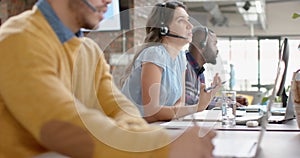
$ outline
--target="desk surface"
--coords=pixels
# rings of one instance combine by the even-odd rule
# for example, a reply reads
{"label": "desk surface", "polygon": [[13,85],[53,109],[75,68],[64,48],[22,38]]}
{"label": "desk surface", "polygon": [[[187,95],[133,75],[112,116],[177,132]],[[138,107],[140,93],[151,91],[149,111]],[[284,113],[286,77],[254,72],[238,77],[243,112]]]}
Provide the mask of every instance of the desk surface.
{"label": "desk surface", "polygon": [[[221,122],[209,122],[197,121],[197,124],[202,127],[213,128],[216,130],[226,130],[237,131],[235,130],[244,131],[255,131],[260,130],[260,127],[248,127],[244,125],[236,125],[236,126],[231,128],[225,127],[222,126]],[[298,127],[297,120],[295,119],[291,120],[290,120],[282,124],[268,124],[266,127],[267,131],[299,131],[300,133],[300,129]],[[168,129],[183,129],[190,126],[193,126],[193,123],[191,121],[187,121],[173,120],[174,121],[166,122],[157,122],[153,124],[158,124]]]}
{"label": "desk surface", "polygon": [[[283,157],[290,158],[299,158],[300,152],[300,132],[298,131],[266,131],[264,134],[262,141],[260,145],[260,148],[257,153],[256,158],[285,158]],[[227,133],[227,134],[234,135],[238,137],[242,137],[246,135],[253,135],[253,132],[258,132],[256,131],[243,131],[221,130],[217,130],[217,135],[223,135]],[[174,130],[168,129],[170,130],[166,130],[172,135],[176,135],[182,132],[182,128],[181,130]]]}
{"label": "desk surface", "polygon": [[[276,158],[280,158],[284,157],[291,158],[298,158],[300,154],[300,131],[298,127],[296,119],[287,122],[283,124],[267,124],[267,130],[265,133],[260,146],[260,149],[257,154],[256,158],[270,158],[268,157]],[[238,125],[233,128],[222,128],[221,122],[202,122],[198,122],[200,126],[215,127],[217,134],[224,134],[229,132],[238,134],[243,135],[251,134],[251,132],[256,132],[260,128],[249,128],[245,126]],[[34,158],[69,158],[54,152],[50,152],[45,154],[38,156]],[[183,128],[167,129],[168,133],[171,135],[176,135],[182,132],[185,129]],[[183,121],[177,120],[177,124],[183,123],[185,124],[190,123],[190,125],[194,125],[189,121]],[[163,122],[155,122],[157,123],[152,123],[157,125]],[[213,126],[211,125],[214,123],[216,124]]]}
{"label": "desk surface", "polygon": [[271,131],[267,131],[264,136],[262,142],[261,146],[261,150],[258,153],[257,158],[270,158],[268,157],[277,158],[285,158],[283,157],[290,158],[299,158],[300,154],[300,132],[293,132]]}
{"label": "desk surface", "polygon": [[[261,143],[260,148],[257,153],[256,158],[285,158],[283,157],[290,158],[299,158],[300,152],[300,132],[296,132],[296,131],[292,132],[272,131],[266,131],[263,138]],[[69,158],[67,157],[54,152],[50,152],[45,154],[34,157],[35,158]],[[242,131],[244,132],[236,131],[222,131],[218,130],[216,134],[224,134],[227,132],[234,132],[241,135],[249,134],[256,131]],[[169,130],[167,131],[173,134],[180,132],[180,130]]]}
{"label": "desk surface", "polygon": [[[298,158],[300,155],[300,132],[282,132],[276,131],[278,132],[272,131],[269,131],[265,132],[261,142],[260,147],[257,153],[256,158],[285,158],[283,157],[290,158]],[[256,132],[257,134],[257,131],[242,131],[244,132],[236,131],[217,131],[217,135],[221,135],[223,134],[232,136],[243,137],[252,135]]]}
{"label": "desk surface", "polygon": [[[199,112],[194,114],[194,117],[190,115],[184,117],[177,120],[173,120],[164,124],[166,128],[177,128],[190,126],[194,125],[191,122],[193,118],[195,118],[195,119],[199,125],[199,126],[203,126],[211,128],[212,126],[214,129],[221,130],[258,130],[261,128],[259,127],[255,128],[251,127],[250,128],[245,125],[236,125],[235,127],[231,128],[224,128],[221,123],[221,112],[217,110],[205,110],[201,112]],[[267,128],[267,131],[300,131],[298,127],[297,121],[296,119],[292,119],[283,123],[276,123],[268,124],[266,128]],[[241,117],[237,117],[237,121],[238,121],[246,123],[246,120],[255,120],[255,118],[260,118],[261,114],[253,112],[247,112],[245,116]],[[164,122],[157,122],[159,123],[154,123],[156,124],[160,124]]]}
{"label": "desk surface", "polygon": [[[297,120],[293,119],[281,124],[268,124],[266,128],[267,130],[265,133],[261,143],[260,148],[256,156],[258,158],[270,158],[268,157],[277,158],[287,157],[290,158],[298,158],[300,155],[300,130],[298,127]],[[197,125],[198,124],[203,127],[214,128],[218,134],[225,134],[230,132],[230,135],[234,134],[242,136],[251,135],[251,132],[257,132],[261,127],[250,128],[244,125],[237,125],[232,128],[226,128],[222,127],[221,122],[215,121],[197,121]],[[169,122],[174,122],[174,125],[182,126],[183,125],[193,126],[193,123],[190,121],[185,121],[181,119]],[[178,134],[184,130],[187,126],[183,128],[167,128],[167,131],[172,135]],[[154,124],[163,124],[161,122]]]}

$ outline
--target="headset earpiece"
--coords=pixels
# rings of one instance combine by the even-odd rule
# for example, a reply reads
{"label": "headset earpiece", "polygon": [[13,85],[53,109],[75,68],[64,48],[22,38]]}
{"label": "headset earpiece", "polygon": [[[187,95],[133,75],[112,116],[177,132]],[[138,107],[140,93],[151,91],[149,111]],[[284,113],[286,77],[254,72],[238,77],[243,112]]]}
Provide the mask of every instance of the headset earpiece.
{"label": "headset earpiece", "polygon": [[165,36],[169,33],[169,29],[168,28],[165,24],[165,20],[164,15],[165,17],[165,12],[164,12],[166,8],[166,3],[161,3],[161,16],[160,14],[161,18],[160,16],[161,21],[160,34],[160,35]]}
{"label": "headset earpiece", "polygon": [[206,26],[204,29],[205,36],[204,40],[200,42],[200,46],[202,50],[203,49],[206,48],[208,37],[208,29]]}
{"label": "headset earpiece", "polygon": [[169,30],[167,26],[161,26],[160,31],[160,35],[165,36],[169,33]]}
{"label": "headset earpiece", "polygon": [[169,29],[167,25],[165,23],[165,18],[166,12],[165,14],[165,9],[167,9],[167,5],[166,3],[162,3],[157,6],[161,7],[160,10],[161,8],[160,13],[160,19],[161,21],[159,34],[162,36],[167,36],[176,38],[185,39],[189,39],[187,38],[179,35],[173,34],[171,34]]}

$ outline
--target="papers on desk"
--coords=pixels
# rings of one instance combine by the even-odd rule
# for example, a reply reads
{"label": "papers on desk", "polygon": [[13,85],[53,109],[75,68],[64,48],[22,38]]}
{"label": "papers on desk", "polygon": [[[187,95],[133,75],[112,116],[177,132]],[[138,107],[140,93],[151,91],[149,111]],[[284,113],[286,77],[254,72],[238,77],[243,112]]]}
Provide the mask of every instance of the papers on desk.
{"label": "papers on desk", "polygon": [[[167,129],[182,129],[194,126],[194,123],[191,121],[183,121],[175,120],[173,121],[162,123],[159,125]],[[221,128],[221,122],[196,122],[198,126],[203,127],[205,127],[209,129],[220,128]]]}
{"label": "papers on desk", "polygon": [[[194,114],[194,119],[197,121],[206,121],[210,122],[209,121],[213,122],[218,121],[222,121],[222,115],[221,110],[203,110],[205,111],[194,113],[193,116]],[[183,121],[189,121],[193,120],[192,114],[190,115],[188,115],[183,118]]]}
{"label": "papers on desk", "polygon": [[246,116],[246,113],[248,112],[240,110],[236,110],[236,117],[241,117]]}
{"label": "papers on desk", "polygon": [[249,121],[258,121],[260,124],[261,120],[261,119],[263,115],[262,115],[258,113],[247,113],[245,116],[241,117],[236,117],[236,124],[239,125],[246,125],[246,122]]}
{"label": "papers on desk", "polygon": [[[199,126],[209,128],[221,128],[222,116],[221,110],[203,110],[205,111],[195,113],[193,114],[195,120]],[[193,119],[192,114],[190,115],[188,115],[179,120],[173,120],[169,122],[159,124],[165,128],[171,129],[175,129],[186,128],[194,125],[192,121],[193,121]],[[238,116],[246,116],[246,112],[237,110],[237,112],[236,110]],[[241,117],[236,117],[236,120],[243,121],[247,120],[247,118]],[[254,117],[250,117],[250,119],[256,118]]]}
{"label": "papers on desk", "polygon": [[249,112],[261,112],[259,111],[264,110],[265,112],[266,106],[258,105],[249,105],[247,106],[237,107],[238,110],[241,110]]}
{"label": "papers on desk", "polygon": [[[203,110],[205,111],[194,113],[196,114],[193,114],[195,118],[196,121],[206,121],[210,122],[209,121],[213,122],[218,121],[222,121],[222,115],[221,110]],[[236,117],[241,117],[246,116],[246,111],[238,110],[236,110]],[[188,115],[183,118],[183,121],[189,121],[193,120],[193,117],[190,115]]]}
{"label": "papers on desk", "polygon": [[286,108],[282,108],[272,107],[271,111],[272,115],[279,116],[284,116],[286,112]]}
{"label": "papers on desk", "polygon": [[[205,111],[195,113],[193,114],[195,120],[199,126],[208,127],[221,128],[222,116],[221,110],[203,110]],[[190,115],[188,115],[179,120],[175,120],[168,122],[166,122],[159,125],[163,126],[165,128],[173,129],[184,128],[188,127],[193,126],[193,121],[192,123],[193,117]],[[236,112],[237,115],[236,120],[236,124],[239,125],[246,125],[246,122],[250,120],[254,120],[259,122],[262,117],[262,115],[258,113],[246,113],[246,111],[242,111],[238,110]]]}

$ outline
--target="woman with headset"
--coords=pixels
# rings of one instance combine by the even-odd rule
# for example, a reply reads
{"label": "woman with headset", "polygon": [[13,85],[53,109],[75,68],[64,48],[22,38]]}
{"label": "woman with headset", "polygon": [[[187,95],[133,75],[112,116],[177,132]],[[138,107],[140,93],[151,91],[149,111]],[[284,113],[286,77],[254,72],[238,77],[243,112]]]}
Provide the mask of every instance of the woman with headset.
{"label": "woman with headset", "polygon": [[[153,8],[146,25],[146,37],[143,44],[135,56],[132,62],[127,69],[122,88],[122,92],[137,105],[143,116],[148,122],[152,122],[165,120],[169,120],[187,115],[196,112],[204,110],[207,106],[211,99],[212,92],[204,92],[201,94],[199,103],[189,106],[185,106],[185,79],[186,61],[185,52],[181,50],[185,45],[192,41],[192,30],[193,26],[190,22],[188,13],[186,12],[186,8],[181,2],[175,1],[170,1],[172,2],[159,3]],[[205,87],[204,85],[201,88],[202,92]]]}

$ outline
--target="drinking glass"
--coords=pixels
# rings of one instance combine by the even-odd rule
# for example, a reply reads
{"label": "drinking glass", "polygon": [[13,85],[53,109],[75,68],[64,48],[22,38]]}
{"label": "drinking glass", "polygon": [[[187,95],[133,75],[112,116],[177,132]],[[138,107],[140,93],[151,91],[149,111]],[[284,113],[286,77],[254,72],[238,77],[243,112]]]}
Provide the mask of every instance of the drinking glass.
{"label": "drinking glass", "polygon": [[222,113],[222,125],[225,127],[234,127],[236,124],[236,91],[232,91],[232,90],[230,91],[222,91],[222,107],[221,105]]}

